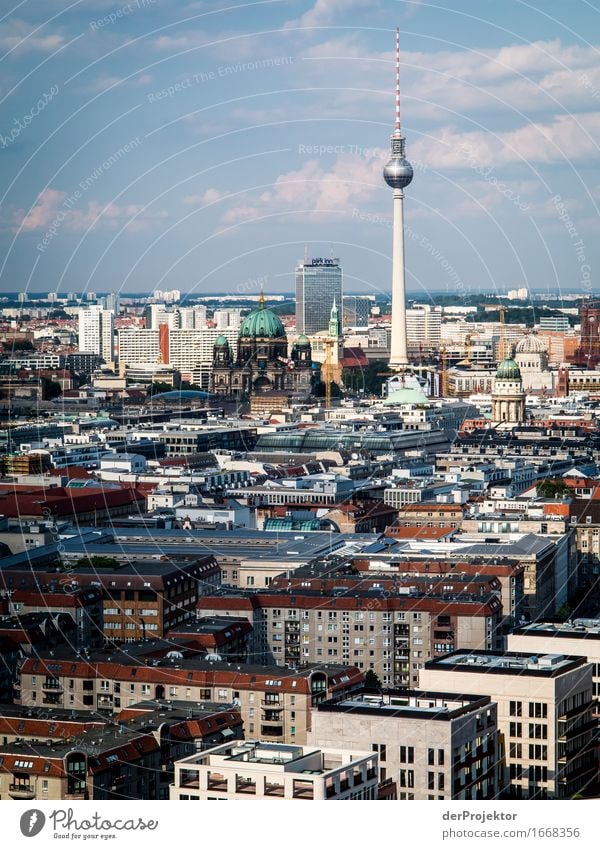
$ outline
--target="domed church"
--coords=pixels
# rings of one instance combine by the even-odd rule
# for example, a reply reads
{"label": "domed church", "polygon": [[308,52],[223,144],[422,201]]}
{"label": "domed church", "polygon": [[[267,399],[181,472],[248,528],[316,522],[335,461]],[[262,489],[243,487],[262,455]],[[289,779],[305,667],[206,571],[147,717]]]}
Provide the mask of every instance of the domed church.
{"label": "domed church", "polygon": [[553,375],[548,366],[548,357],[546,345],[536,334],[530,333],[521,339],[516,346],[514,359],[520,370],[524,389],[529,392],[536,392],[553,391]]}
{"label": "domed church", "polygon": [[496,423],[519,423],[525,421],[525,394],[523,390],[522,377],[518,364],[508,354],[499,364],[495,376],[492,394],[492,421]]}
{"label": "domed church", "polygon": [[245,317],[239,331],[237,360],[235,360],[227,339],[223,335],[216,338],[213,350],[212,393],[239,398],[243,395],[250,397],[262,393],[273,393],[293,395],[299,398],[306,398],[311,394],[314,375],[311,346],[307,336],[299,336],[288,359],[288,342],[284,327],[277,315],[265,307],[264,298],[261,294],[258,308]]}

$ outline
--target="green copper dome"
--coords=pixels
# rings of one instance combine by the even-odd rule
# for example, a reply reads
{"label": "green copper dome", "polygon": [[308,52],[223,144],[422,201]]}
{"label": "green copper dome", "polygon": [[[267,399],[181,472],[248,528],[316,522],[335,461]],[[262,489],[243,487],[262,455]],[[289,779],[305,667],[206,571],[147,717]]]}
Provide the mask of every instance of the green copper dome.
{"label": "green copper dome", "polygon": [[283,339],[287,338],[285,330],[280,320],[276,314],[270,310],[265,308],[261,301],[259,308],[251,312],[244,320],[240,328],[239,335],[240,338],[260,338]]}
{"label": "green copper dome", "polygon": [[214,345],[216,347],[221,347],[228,346],[228,342],[227,338],[223,335],[219,335],[215,340]]}
{"label": "green copper dome", "polygon": [[310,344],[310,342],[307,336],[303,334],[301,334],[296,340],[294,344],[298,346],[305,346]]}
{"label": "green copper dome", "polygon": [[511,357],[507,356],[499,363],[495,377],[498,380],[521,380],[521,373],[518,365]]}

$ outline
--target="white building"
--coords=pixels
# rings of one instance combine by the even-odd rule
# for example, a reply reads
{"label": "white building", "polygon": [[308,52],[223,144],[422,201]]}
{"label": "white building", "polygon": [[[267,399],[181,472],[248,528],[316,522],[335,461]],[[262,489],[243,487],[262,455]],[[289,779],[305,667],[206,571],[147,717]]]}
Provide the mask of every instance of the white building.
{"label": "white building", "polygon": [[428,347],[439,347],[441,338],[441,329],[442,307],[427,305],[418,305],[406,311],[407,337],[408,345],[415,347],[421,344]]}
{"label": "white building", "polygon": [[218,309],[214,311],[214,316],[213,316],[216,327],[219,331],[230,329],[239,330],[241,323],[241,318],[242,310],[238,308],[229,308],[227,309]]}
{"label": "white building", "polygon": [[170,799],[175,800],[327,800],[375,800],[377,796],[378,770],[378,755],[374,752],[353,752],[336,749],[322,750],[317,747],[271,743],[235,741],[221,745],[176,761],[174,781],[170,788]]}
{"label": "white building", "polygon": [[155,329],[131,328],[121,328],[118,332],[118,346],[119,362],[127,366],[134,364],[153,364],[158,362],[160,354],[159,339],[159,331]]}
{"label": "white building", "polygon": [[96,354],[102,357],[106,363],[112,363],[114,359],[114,313],[110,310],[106,310],[97,305],[93,305],[79,311],[78,318],[78,343],[79,351]]}

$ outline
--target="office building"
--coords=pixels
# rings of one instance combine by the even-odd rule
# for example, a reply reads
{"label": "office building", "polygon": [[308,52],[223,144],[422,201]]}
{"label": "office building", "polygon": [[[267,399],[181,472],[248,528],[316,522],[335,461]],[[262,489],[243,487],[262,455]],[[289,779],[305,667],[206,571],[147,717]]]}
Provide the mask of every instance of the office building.
{"label": "office building", "polygon": [[436,348],[440,347],[441,330],[442,308],[428,305],[419,305],[406,311],[406,329],[408,346],[414,349],[421,347],[428,348]]}
{"label": "office building", "polygon": [[321,750],[312,746],[286,745],[251,741],[228,743],[175,762],[175,779],[170,796],[171,800],[265,800],[274,799],[297,800],[375,800],[377,796],[377,754],[368,751],[353,752],[336,749]]}
{"label": "office building", "polygon": [[343,327],[365,328],[368,327],[368,322],[373,301],[370,297],[354,295],[343,295]]}
{"label": "office building", "polygon": [[313,258],[315,259],[301,261],[296,268],[296,326],[298,333],[308,335],[327,331],[334,302],[340,306],[343,302],[343,288],[342,269],[339,263],[339,259],[333,259]]}
{"label": "office building", "polygon": [[106,310],[97,305],[93,305],[79,311],[78,318],[78,347],[80,352],[95,354],[103,358],[106,363],[111,363],[114,359],[114,313],[110,310]]}
{"label": "office building", "polygon": [[508,797],[519,799],[568,799],[583,792],[597,780],[598,758],[595,737],[597,723],[593,718],[592,667],[584,657],[558,654],[539,654],[509,651],[503,652],[464,651],[460,649],[443,657],[427,662],[419,675],[419,687],[450,692],[488,695],[498,706],[498,727],[504,741],[504,783]]}
{"label": "office building", "polygon": [[341,699],[322,702],[314,712],[309,743],[325,748],[334,745],[350,750],[375,750],[379,758],[379,778],[381,782],[388,780],[396,782],[399,800],[457,800],[498,798],[502,774],[498,756],[500,744],[497,726],[497,706],[486,696],[474,696],[420,691],[394,690],[379,694],[364,691]]}

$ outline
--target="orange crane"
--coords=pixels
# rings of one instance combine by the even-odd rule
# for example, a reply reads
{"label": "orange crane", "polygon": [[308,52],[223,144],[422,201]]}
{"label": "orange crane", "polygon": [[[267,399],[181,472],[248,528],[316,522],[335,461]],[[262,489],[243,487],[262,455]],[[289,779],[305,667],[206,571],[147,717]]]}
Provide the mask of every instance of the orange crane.
{"label": "orange crane", "polygon": [[332,373],[332,348],[336,340],[332,338],[325,338],[323,342],[325,349],[325,356],[323,374],[323,381],[325,385],[325,409],[331,409],[331,388],[333,380]]}

